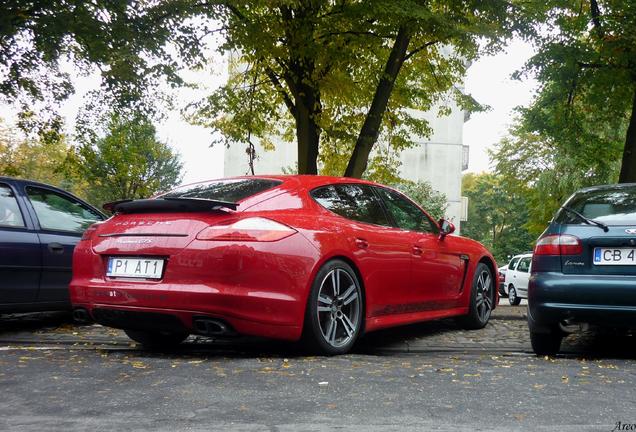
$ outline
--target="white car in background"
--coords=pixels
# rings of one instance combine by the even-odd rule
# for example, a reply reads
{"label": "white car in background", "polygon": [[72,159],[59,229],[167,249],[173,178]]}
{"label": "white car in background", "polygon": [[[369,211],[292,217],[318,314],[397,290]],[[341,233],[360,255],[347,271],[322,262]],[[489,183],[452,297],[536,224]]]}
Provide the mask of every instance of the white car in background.
{"label": "white car in background", "polygon": [[531,269],[532,253],[515,255],[511,260],[505,274],[505,279],[504,288],[508,296],[509,303],[514,306],[519,305],[522,299],[527,298],[527,294],[529,279]]}

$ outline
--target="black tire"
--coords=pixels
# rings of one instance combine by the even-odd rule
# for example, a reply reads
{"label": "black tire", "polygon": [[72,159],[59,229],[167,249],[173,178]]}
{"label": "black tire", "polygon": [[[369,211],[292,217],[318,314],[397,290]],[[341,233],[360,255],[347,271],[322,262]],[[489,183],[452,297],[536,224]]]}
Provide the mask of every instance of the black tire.
{"label": "black tire", "polygon": [[364,328],[364,300],[362,288],[355,272],[351,266],[342,260],[335,259],[326,263],[318,272],[313,282],[307,303],[303,333],[303,339],[306,347],[313,353],[324,355],[335,355],[347,353],[353,346]]}
{"label": "black tire", "polygon": [[168,349],[176,347],[188,337],[188,333],[180,332],[143,331],[139,330],[125,329],[124,331],[129,338],[149,349]]}
{"label": "black tire", "polygon": [[458,318],[459,324],[466,329],[480,329],[486,326],[489,320],[492,311],[494,307],[495,291],[494,280],[490,269],[485,263],[478,263],[471,287],[469,313],[465,316]]}
{"label": "black tire", "polygon": [[559,352],[563,334],[555,329],[547,333],[542,333],[530,332],[531,346],[536,355],[544,356],[545,355],[554,355]]}
{"label": "black tire", "polygon": [[517,294],[516,290],[513,285],[510,285],[508,293],[508,297],[509,303],[512,306],[517,306],[521,303],[521,299]]}

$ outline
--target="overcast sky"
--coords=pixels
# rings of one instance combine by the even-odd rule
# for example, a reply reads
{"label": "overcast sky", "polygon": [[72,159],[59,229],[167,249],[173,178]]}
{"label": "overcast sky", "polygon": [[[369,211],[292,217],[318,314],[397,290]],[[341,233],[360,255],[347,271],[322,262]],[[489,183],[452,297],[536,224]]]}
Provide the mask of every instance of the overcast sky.
{"label": "overcast sky", "polygon": [[[485,57],[474,63],[469,69],[465,85],[467,91],[480,102],[490,106],[491,110],[485,113],[473,114],[470,120],[464,124],[464,144],[470,146],[469,172],[480,172],[489,170],[487,150],[504,136],[513,118],[513,110],[516,106],[527,105],[531,99],[537,83],[532,80],[514,81],[509,77],[533,54],[531,46],[520,41],[513,41],[506,51],[495,56]],[[219,146],[210,148],[212,136],[209,130],[203,127],[191,125],[182,118],[180,112],[176,111],[170,113],[167,119],[157,126],[159,138],[168,143],[181,154],[185,169],[184,182],[191,182],[219,177],[223,177],[223,148]],[[75,116],[82,105],[82,98],[88,90],[96,88],[99,82],[96,76],[74,77],[77,93],[62,105],[61,110],[67,121],[67,132],[72,134]],[[187,74],[186,78],[201,84],[209,89],[222,83],[226,78],[226,64],[222,57],[218,56],[213,59],[211,70]],[[206,93],[202,90],[179,90],[178,96],[179,102],[183,105],[196,100]],[[0,106],[0,116],[11,123],[14,117],[13,108]]]}
{"label": "overcast sky", "polygon": [[537,82],[532,79],[524,79],[524,81],[512,80],[510,75],[521,67],[534,53],[530,45],[518,40],[511,43],[505,51],[494,56],[485,57],[474,63],[468,71],[465,85],[467,90],[478,102],[491,106],[490,110],[484,113],[473,114],[470,120],[464,124],[463,137],[464,144],[470,147],[469,172],[480,172],[489,170],[489,162],[487,151],[505,135],[514,118],[514,108],[518,106],[525,106],[529,104],[537,87]]}

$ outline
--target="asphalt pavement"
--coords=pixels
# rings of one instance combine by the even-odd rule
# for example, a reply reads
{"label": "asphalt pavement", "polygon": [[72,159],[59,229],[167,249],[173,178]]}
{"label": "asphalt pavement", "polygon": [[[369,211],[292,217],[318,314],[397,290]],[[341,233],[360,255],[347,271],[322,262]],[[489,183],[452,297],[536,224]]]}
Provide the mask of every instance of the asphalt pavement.
{"label": "asphalt pavement", "polygon": [[213,340],[193,336],[176,351],[165,353],[143,351],[121,332],[96,325],[74,325],[66,313],[8,315],[0,320],[0,431],[80,431],[91,430],[206,431],[229,430],[247,431],[402,430],[416,431],[513,430],[605,431],[636,430],[636,338],[631,334],[601,333],[592,329],[569,336],[564,343],[564,353],[554,357],[537,357],[531,352],[525,318],[525,308],[501,305],[486,328],[478,331],[463,331],[450,319],[377,332],[365,336],[353,354],[335,357],[306,356],[298,345],[260,340]]}

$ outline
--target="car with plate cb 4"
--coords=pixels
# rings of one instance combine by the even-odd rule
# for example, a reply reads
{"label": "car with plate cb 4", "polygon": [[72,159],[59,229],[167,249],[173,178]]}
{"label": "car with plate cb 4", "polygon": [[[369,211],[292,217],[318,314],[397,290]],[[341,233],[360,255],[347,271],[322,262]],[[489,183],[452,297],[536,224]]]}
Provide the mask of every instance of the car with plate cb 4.
{"label": "car with plate cb 4", "polygon": [[558,211],[548,227],[537,241],[532,260],[532,271],[528,287],[528,322],[533,350],[538,354],[553,354],[558,352],[568,326],[579,324],[590,324],[611,329],[628,330],[636,328],[636,184],[619,184],[592,187],[580,190],[572,195]]}

